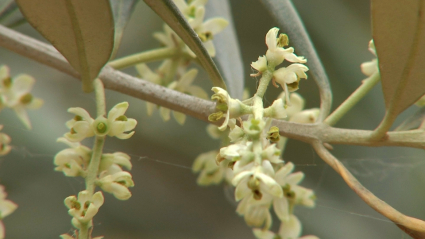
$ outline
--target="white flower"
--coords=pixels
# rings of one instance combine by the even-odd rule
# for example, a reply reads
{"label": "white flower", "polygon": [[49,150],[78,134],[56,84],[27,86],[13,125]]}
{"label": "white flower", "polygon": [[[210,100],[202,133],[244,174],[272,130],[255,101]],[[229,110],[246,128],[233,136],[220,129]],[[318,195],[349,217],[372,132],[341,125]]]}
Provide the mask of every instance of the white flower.
{"label": "white flower", "polygon": [[99,172],[101,173],[105,171],[109,174],[113,174],[117,172],[122,171],[121,167],[125,167],[126,169],[131,170],[132,166],[132,165],[130,161],[130,156],[124,153],[120,152],[116,152],[112,154],[103,154],[101,158],[101,161],[99,167]]}
{"label": "white flower", "polygon": [[71,130],[64,135],[69,141],[74,142],[78,142],[84,139],[84,138],[94,136],[92,135],[103,136],[108,135],[112,137],[114,136],[120,139],[127,139],[131,137],[134,133],[134,131],[127,133],[125,133],[134,129],[137,123],[136,119],[127,118],[124,114],[129,106],[127,102],[123,102],[114,106],[109,112],[107,119],[103,116],[99,116],[96,120],[92,119],[88,112],[82,108],[69,108],[68,112],[76,114],[76,116],[70,121],[66,122],[66,126]]}
{"label": "white flower", "polygon": [[[215,35],[220,32],[228,25],[228,21],[223,18],[215,18],[209,19],[204,22],[205,12],[205,7],[198,7],[195,14],[195,18],[190,18],[188,21],[191,26],[198,35],[211,57],[214,57],[216,53],[212,40]],[[193,56],[195,56],[192,51],[188,52]]]}
{"label": "white flower", "polygon": [[279,185],[283,187],[284,196],[280,199],[274,200],[273,204],[275,212],[280,220],[284,221],[288,220],[289,214],[289,209],[290,205],[303,205],[309,207],[314,207],[315,203],[315,197],[313,191],[297,185],[303,180],[304,176],[303,172],[291,173],[295,167],[290,161],[287,164],[277,171],[274,178]]}
{"label": "white flower", "polygon": [[319,115],[320,111],[320,109],[318,108],[314,108],[312,109],[304,110],[293,115],[289,120],[289,121],[299,123],[315,123]]}
{"label": "white flower", "polygon": [[12,79],[10,76],[10,71],[8,67],[2,66],[0,69],[0,79],[1,83],[0,88],[1,100],[0,105],[0,109],[6,106],[14,110],[18,117],[27,128],[31,130],[31,125],[26,109],[37,109],[41,107],[44,101],[38,98],[34,98],[30,92],[32,89],[35,82],[35,79],[29,75],[23,74],[17,76]]}
{"label": "white flower", "polygon": [[214,151],[207,152],[199,155],[195,160],[192,167],[192,172],[200,172],[200,173],[197,179],[197,184],[204,186],[214,184],[218,184],[224,179],[230,182],[233,177],[233,173],[229,166],[230,161],[223,160],[218,166],[216,162],[216,157],[218,153],[215,149]]}
{"label": "white flower", "polygon": [[236,143],[244,139],[245,134],[244,130],[240,127],[236,125],[235,125],[228,135],[229,138],[231,142]]}
{"label": "white flower", "polygon": [[[7,154],[11,151],[12,147],[9,145],[11,141],[11,137],[4,133],[0,133],[0,156],[3,156]],[[4,129],[3,128],[3,125],[0,125],[0,130]]]}
{"label": "white flower", "polygon": [[[204,22],[205,12],[205,8],[204,6],[207,1],[205,0],[198,0],[192,1],[188,4],[183,0],[175,0],[174,2],[186,18],[189,24],[198,35],[211,57],[214,57],[216,53],[212,40],[215,35],[223,30],[228,24],[226,20],[222,18],[215,18],[209,19]],[[194,53],[185,45],[183,45],[181,40],[168,26],[164,26],[164,32],[159,32],[154,34],[154,37],[158,40],[164,45],[168,47],[177,47],[184,46],[185,51],[189,53],[192,57],[196,57]]]}
{"label": "white flower", "polygon": [[92,150],[87,147],[83,146],[78,142],[77,143],[73,143],[69,141],[65,138],[60,138],[56,141],[67,144],[70,148],[65,149],[56,154],[54,159],[54,163],[56,166],[55,171],[61,171],[67,176],[72,177],[81,176],[81,175],[87,167],[91,157]]}
{"label": "white flower", "polygon": [[226,129],[230,119],[240,117],[245,113],[243,109],[243,104],[240,100],[231,98],[227,91],[219,87],[213,87],[212,89],[215,93],[211,98],[212,100],[216,100],[216,107],[219,111],[208,116],[209,121],[217,121],[224,117],[225,117],[223,124],[219,128],[219,130],[223,131]]}
{"label": "white flower", "polygon": [[[130,130],[133,130],[137,124],[136,120],[131,118],[127,118],[124,114],[127,110],[129,106],[128,102],[123,102],[114,106],[108,113],[106,129],[104,130],[98,127],[104,122],[97,120],[92,124],[96,125],[97,133],[98,135],[107,134],[112,137],[114,136],[120,139],[127,139],[131,137],[135,132]],[[96,121],[100,122],[98,125]]]}
{"label": "white flower", "polygon": [[83,191],[79,192],[78,197],[72,196],[66,198],[64,202],[68,209],[69,209],[68,213],[73,217],[73,221],[72,219],[73,224],[76,228],[80,228],[80,223],[88,223],[91,225],[92,218],[96,215],[100,207],[104,202],[104,198],[102,192],[97,192],[90,196],[88,190]]}
{"label": "white flower", "polygon": [[279,232],[277,235],[273,232],[259,229],[253,229],[253,232],[257,239],[277,239],[275,238],[284,239],[320,239],[316,236],[310,235],[300,237],[302,229],[301,224],[298,218],[294,215],[290,215],[288,221],[286,221],[282,222],[280,227]]}
{"label": "white flower", "polygon": [[279,198],[283,198],[283,192],[282,187],[271,177],[274,175],[268,175],[264,172],[274,173],[273,168],[267,160],[263,160],[263,166],[258,166],[252,170],[248,171],[243,171],[235,175],[231,183],[236,187],[235,193],[235,197],[237,201],[241,200],[243,198],[251,196],[257,200],[261,200],[264,194],[268,194]]}
{"label": "white flower", "polygon": [[117,172],[111,175],[109,175],[105,170],[100,176],[96,183],[99,186],[106,192],[112,193],[117,199],[122,200],[126,200],[130,198],[131,197],[131,193],[128,188],[129,187],[133,187],[134,183],[132,179],[132,175],[130,173],[121,171],[122,172]]}
{"label": "white flower", "polygon": [[[301,78],[307,79],[307,75],[304,73],[309,70],[307,69],[309,68],[302,64],[292,64],[289,66],[280,68],[273,73],[273,83],[276,82],[280,84],[284,90],[287,95],[291,92],[296,91],[299,87],[299,82]],[[289,99],[287,96],[286,98],[289,104]]]}
{"label": "white flower", "polygon": [[[174,81],[167,86],[168,88],[184,93],[195,96],[199,98],[205,99],[209,98],[207,94],[201,87],[193,85],[192,84],[198,72],[196,69],[191,69],[185,73],[180,77],[178,81]],[[177,122],[182,125],[184,124],[186,118],[185,114],[179,112],[173,111],[173,115]],[[161,115],[165,121],[169,121],[170,117],[171,110],[163,107],[161,107]]]}
{"label": "white flower", "polygon": [[[362,63],[361,65],[361,69],[362,73],[366,75],[366,76],[370,76],[379,71],[378,66],[378,62],[376,58],[371,61]],[[369,50],[372,54],[376,56],[376,51],[375,46],[373,41],[372,39],[369,43]]]}
{"label": "white flower", "polygon": [[63,136],[67,139],[72,142],[78,142],[82,140],[87,137],[91,137],[94,135],[94,131],[92,128],[92,123],[95,121],[85,109],[78,107],[74,107],[76,108],[70,108],[69,107],[68,112],[76,115],[73,119],[66,122],[66,126],[71,130]]}
{"label": "white flower", "polygon": [[277,119],[282,119],[287,117],[287,113],[285,107],[285,105],[283,99],[278,99],[274,101],[273,104],[264,110],[264,117],[276,118]]}
{"label": "white flower", "polygon": [[299,57],[294,54],[294,50],[292,47],[286,48],[282,48],[288,44],[288,37],[284,34],[280,34],[277,39],[277,36],[279,29],[275,27],[270,29],[266,35],[266,43],[268,47],[266,54],[267,62],[274,67],[282,63],[285,59],[290,62],[306,63],[305,57]]}
{"label": "white flower", "polygon": [[269,206],[265,204],[261,204],[249,205],[248,200],[244,198],[239,204],[236,211],[239,215],[244,216],[245,222],[246,222],[248,226],[257,227],[263,227],[264,229],[268,229],[271,227],[272,223],[272,218],[269,210]]}
{"label": "white flower", "polygon": [[[252,62],[251,64],[252,68],[256,69],[259,72],[263,72],[267,70],[267,60],[266,56],[260,56],[256,62]],[[258,74],[251,74],[251,76],[255,76]]]}
{"label": "white flower", "polygon": [[5,237],[5,230],[4,225],[2,221],[4,218],[14,212],[17,208],[17,204],[9,200],[6,200],[7,194],[5,191],[4,186],[0,185],[0,239],[6,238]]}
{"label": "white flower", "polygon": [[275,144],[271,144],[264,149],[261,154],[263,159],[267,159],[268,160],[272,163],[281,163],[284,161],[280,159],[280,157],[281,151],[277,148]]}

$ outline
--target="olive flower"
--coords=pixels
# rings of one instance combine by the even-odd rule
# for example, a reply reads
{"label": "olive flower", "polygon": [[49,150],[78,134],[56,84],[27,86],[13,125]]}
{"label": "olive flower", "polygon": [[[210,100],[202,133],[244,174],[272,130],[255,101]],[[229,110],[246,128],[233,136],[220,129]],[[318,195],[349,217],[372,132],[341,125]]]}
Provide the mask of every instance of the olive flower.
{"label": "olive flower", "polygon": [[104,198],[102,192],[97,192],[90,196],[88,190],[83,191],[79,192],[78,197],[72,196],[67,197],[64,202],[66,206],[69,210],[68,212],[73,218],[72,223],[76,228],[80,228],[81,223],[88,223],[91,225],[92,219],[97,213],[100,207],[104,202]]}
{"label": "olive flower", "polygon": [[25,74],[21,74],[17,76],[12,79],[10,76],[10,69],[6,66],[2,66],[0,69],[0,92],[1,96],[0,103],[0,109],[4,107],[10,108],[14,110],[18,117],[27,128],[31,130],[31,125],[26,109],[37,109],[41,107],[43,103],[43,100],[34,97],[30,92],[32,89],[35,82],[34,78],[30,76]]}
{"label": "olive flower", "polygon": [[[68,112],[73,113],[76,115],[72,120],[66,122],[66,126],[71,130],[64,135],[69,141],[74,142],[78,142],[84,139],[84,138],[94,136],[92,135],[103,136],[108,135],[112,137],[114,136],[120,139],[128,139],[134,134],[133,130],[138,122],[134,119],[128,118],[124,115],[129,106],[127,102],[123,102],[114,106],[108,113],[108,117],[100,116],[95,120],[91,117],[87,111],[82,108],[77,107],[68,109]],[[125,133],[129,131],[132,132]]]}
{"label": "olive flower", "polygon": [[275,67],[280,64],[285,60],[292,62],[305,63],[306,61],[304,57],[299,57],[294,54],[294,48],[290,47],[285,49],[283,47],[288,45],[289,41],[287,35],[281,34],[277,37],[278,31],[279,33],[279,28],[273,27],[275,28],[270,29],[266,35],[266,44],[268,47],[266,54],[267,62]]}
{"label": "olive flower", "polygon": [[275,238],[284,239],[320,239],[316,236],[310,235],[300,237],[302,229],[302,228],[301,224],[299,220],[295,215],[291,215],[287,221],[282,222],[278,234],[272,233],[274,232],[258,229],[253,229],[253,232],[257,239],[277,239]]}

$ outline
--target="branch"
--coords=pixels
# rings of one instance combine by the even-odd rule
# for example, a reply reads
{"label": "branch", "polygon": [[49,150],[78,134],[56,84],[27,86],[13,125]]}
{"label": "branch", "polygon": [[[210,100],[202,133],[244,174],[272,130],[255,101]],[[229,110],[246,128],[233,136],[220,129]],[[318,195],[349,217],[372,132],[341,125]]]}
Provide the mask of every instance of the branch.
{"label": "branch", "polygon": [[410,217],[403,214],[398,211],[377,197],[360,183],[339,160],[332,155],[323,145],[323,143],[319,141],[315,141],[312,145],[320,157],[338,173],[344,180],[351,189],[364,201],[371,207],[375,210],[395,223],[399,227],[411,236],[416,239],[420,239],[425,238],[425,222],[416,218]]}
{"label": "branch", "polygon": [[[188,115],[209,123],[208,116],[215,111],[215,103],[175,91],[129,75],[113,69],[109,66],[105,66],[99,76],[103,81],[105,88],[112,90],[140,99],[151,102]],[[274,120],[272,124],[279,127],[281,135],[287,137],[310,143],[319,140],[325,143],[357,145],[376,147],[383,146],[400,146],[418,148],[425,148],[425,134],[423,130],[419,130],[388,132],[388,137],[378,141],[370,141],[370,133],[373,131],[334,128],[324,124],[301,124],[278,120]],[[69,64],[66,60],[54,47],[0,25],[0,46],[63,72],[79,79],[79,75]],[[222,122],[214,122],[219,125]]]}

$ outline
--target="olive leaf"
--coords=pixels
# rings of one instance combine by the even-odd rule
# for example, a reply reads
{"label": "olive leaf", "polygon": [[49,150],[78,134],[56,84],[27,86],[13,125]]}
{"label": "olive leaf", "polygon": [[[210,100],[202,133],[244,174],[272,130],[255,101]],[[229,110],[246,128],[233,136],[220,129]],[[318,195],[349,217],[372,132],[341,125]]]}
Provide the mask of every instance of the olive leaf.
{"label": "olive leaf", "polygon": [[114,47],[113,52],[111,55],[111,59],[115,56],[118,49],[120,45],[123,33],[126,26],[136,5],[139,0],[109,0],[111,5],[112,12],[113,12],[115,27]]}
{"label": "olive leaf", "polygon": [[114,27],[113,16],[109,1],[105,0],[88,1],[84,0],[17,0],[20,9],[27,21],[51,43],[68,61],[73,68],[81,74],[84,92],[89,92],[93,90],[92,82],[98,75],[100,71],[110,58],[114,43]]}
{"label": "olive leaf", "polygon": [[371,10],[372,18],[373,37],[377,53],[386,108],[386,117],[390,119],[391,123],[399,114],[425,94],[425,1],[421,0],[372,0]]}
{"label": "olive leaf", "polygon": [[214,85],[222,88],[227,89],[226,85],[223,80],[221,75],[212,59],[203,45],[202,41],[200,39],[197,34],[190,26],[185,19],[185,17],[181,14],[179,10],[172,0],[144,0],[145,3],[151,8],[163,19],[165,23],[169,25],[176,33],[185,43],[196,55],[199,62],[206,71],[212,81]]}
{"label": "olive leaf", "polygon": [[395,130],[396,131],[402,131],[414,129],[417,129],[425,119],[425,107],[421,107],[417,112],[409,117],[400,124]]}
{"label": "olive leaf", "polygon": [[216,35],[214,37],[213,41],[215,46],[217,46],[215,60],[224,76],[228,89],[230,95],[234,98],[242,99],[244,87],[244,70],[242,58],[234,24],[232,17],[231,8],[229,0],[215,0],[211,1],[208,1],[206,5],[206,15],[208,18],[213,17],[221,17],[227,20],[229,24],[223,31]]}
{"label": "olive leaf", "polygon": [[14,27],[26,22],[25,19],[20,12],[18,6],[14,0],[4,0],[0,1],[0,23],[8,27]]}
{"label": "olive leaf", "polygon": [[299,55],[303,56],[308,60],[306,65],[310,68],[309,72],[313,77],[319,89],[321,101],[320,112],[318,119],[318,121],[323,121],[329,113],[332,105],[332,94],[328,77],[319,57],[316,52],[314,47],[304,26],[295,8],[290,0],[261,0],[262,3],[275,19],[284,32],[289,36],[290,42],[295,48]]}

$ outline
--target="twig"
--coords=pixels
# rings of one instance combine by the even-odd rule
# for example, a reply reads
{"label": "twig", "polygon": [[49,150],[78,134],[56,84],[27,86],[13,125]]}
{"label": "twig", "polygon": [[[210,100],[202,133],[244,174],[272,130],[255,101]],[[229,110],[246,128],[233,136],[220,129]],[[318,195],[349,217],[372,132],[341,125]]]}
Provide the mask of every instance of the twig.
{"label": "twig", "polygon": [[[215,111],[215,103],[175,91],[129,75],[114,69],[106,65],[99,76],[104,84],[105,88],[113,90],[133,97],[151,102],[188,115],[201,120],[208,122],[208,116]],[[374,147],[383,146],[400,146],[418,148],[425,148],[425,134],[423,130],[389,132],[387,137],[378,141],[370,141],[370,133],[373,131],[334,128],[323,124],[301,124],[278,120],[274,120],[272,124],[279,127],[281,135],[287,137],[311,143],[317,139],[325,143],[336,144],[358,145]],[[44,64],[70,75],[79,78],[79,74],[73,69],[65,59],[54,47],[0,25],[0,46]],[[219,125],[222,122],[214,122]]]}
{"label": "twig", "polygon": [[398,211],[377,197],[360,183],[339,160],[332,155],[323,145],[323,143],[319,141],[315,141],[312,145],[320,157],[338,173],[344,180],[351,189],[364,201],[371,207],[375,210],[395,223],[399,227],[405,231],[410,235],[415,238],[425,238],[425,222],[416,218],[410,217],[403,214]]}

